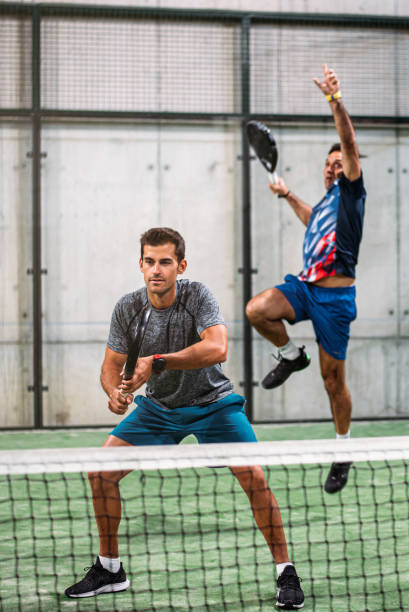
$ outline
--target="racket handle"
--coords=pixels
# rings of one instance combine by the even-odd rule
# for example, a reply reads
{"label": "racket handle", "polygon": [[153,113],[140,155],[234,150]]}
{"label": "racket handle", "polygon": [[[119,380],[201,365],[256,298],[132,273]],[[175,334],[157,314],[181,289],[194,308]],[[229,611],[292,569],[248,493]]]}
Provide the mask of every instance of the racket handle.
{"label": "racket handle", "polygon": [[[123,381],[128,380],[130,380],[132,377],[132,375],[126,374],[123,377]],[[132,393],[126,392],[125,392],[121,391],[120,394],[125,398]]]}
{"label": "racket handle", "polygon": [[268,175],[270,180],[273,184],[277,184],[278,182],[278,176],[276,172],[273,173]]}

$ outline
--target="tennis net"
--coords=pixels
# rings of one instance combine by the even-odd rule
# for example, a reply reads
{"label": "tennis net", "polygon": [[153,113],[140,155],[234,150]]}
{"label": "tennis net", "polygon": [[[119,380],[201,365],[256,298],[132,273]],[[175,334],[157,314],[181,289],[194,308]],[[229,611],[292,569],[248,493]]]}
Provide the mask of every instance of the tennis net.
{"label": "tennis net", "polygon": [[[321,440],[240,444],[183,445],[178,447],[131,447],[96,449],[58,449],[0,452],[0,610],[8,612],[78,610],[127,611],[210,610],[271,610],[275,604],[275,572],[270,551],[254,520],[247,497],[227,466],[262,465],[281,510],[291,561],[295,563],[305,595],[305,610],[359,612],[405,610],[409,575],[408,488],[409,436],[383,438],[364,438],[341,442]],[[121,481],[122,519],[119,534],[120,555],[131,586],[126,591],[85,599],[67,599],[63,590],[84,576],[83,568],[93,564],[99,549],[87,471],[136,470]],[[328,495],[322,490],[331,462],[353,461],[347,486],[340,494]]]}

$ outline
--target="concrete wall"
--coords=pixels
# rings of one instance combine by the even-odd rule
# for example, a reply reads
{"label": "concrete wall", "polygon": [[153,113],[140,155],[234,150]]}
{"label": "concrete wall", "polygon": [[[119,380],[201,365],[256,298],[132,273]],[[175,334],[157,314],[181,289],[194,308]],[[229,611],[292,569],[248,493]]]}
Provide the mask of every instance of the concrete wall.
{"label": "concrete wall", "polygon": [[14,425],[25,424],[30,425],[33,420],[32,394],[27,390],[32,381],[32,281],[26,270],[31,266],[31,164],[27,155],[31,149],[31,134],[29,126],[4,123],[0,123],[0,166],[1,170],[0,189],[0,242],[1,246],[0,267],[1,290],[0,295],[0,390],[1,404],[0,423]]}
{"label": "concrete wall", "polygon": [[237,230],[239,210],[236,192],[236,158],[237,136],[235,130],[224,125],[189,128],[185,127],[129,126],[50,125],[45,128],[43,146],[47,153],[43,176],[44,264],[48,270],[44,293],[45,315],[45,369],[47,386],[45,423],[50,424],[113,422],[116,418],[106,410],[106,400],[99,386],[98,380],[113,306],[120,296],[142,286],[143,280],[138,268],[140,234],[151,226],[166,225],[177,228],[186,239],[188,267],[185,277],[200,280],[210,287],[222,304],[231,332],[229,374],[237,380],[241,369],[239,345],[241,329],[240,281],[237,271],[238,251]]}
{"label": "concrete wall", "polygon": [[[240,135],[237,123],[170,124],[58,122],[43,125],[42,198],[44,284],[43,289],[45,415],[45,425],[113,423],[98,381],[112,308],[119,297],[142,283],[137,267],[140,234],[151,225],[171,225],[180,230],[187,240],[188,277],[205,282],[217,296],[228,324],[231,351],[225,368],[239,392],[243,377],[242,304],[241,184]],[[232,112],[240,110],[237,26],[201,24],[199,30],[175,24],[117,23],[118,39],[107,21],[56,24],[55,18],[43,22],[42,103],[45,108],[72,109]],[[395,416],[409,413],[409,389],[407,378],[409,325],[408,230],[409,132],[405,129],[359,128],[359,147],[369,157],[363,161],[368,200],[358,275],[358,320],[353,324],[348,373],[354,401],[354,416]],[[321,113],[329,110],[309,79],[318,72],[321,56],[336,50],[347,105],[354,113],[409,114],[407,90],[407,37],[373,31],[364,73],[354,58],[354,46],[342,45],[342,36],[332,45],[307,28],[291,45],[290,32],[257,26],[252,35],[252,111]],[[3,251],[0,259],[1,393],[0,426],[32,425],[32,359],[31,248],[31,130],[23,121],[0,121],[0,227]],[[261,166],[252,163],[253,265],[259,271],[253,278],[254,294],[279,282],[286,272],[297,273],[301,266],[301,247],[304,229],[283,201],[271,196]],[[313,205],[323,195],[322,166],[329,145],[337,139],[333,126],[273,127],[280,149],[280,170],[291,189]],[[255,416],[257,420],[329,417],[328,403],[320,381],[316,348],[309,323],[291,329],[292,336],[306,345],[314,361],[309,369],[297,375],[297,382],[270,393],[255,387]],[[0,22],[0,50],[7,69],[0,93],[0,108],[30,106],[30,46],[28,21],[8,18]],[[331,12],[335,9],[325,2],[232,2],[178,2],[177,7]],[[254,334],[255,382],[271,367],[268,344]],[[359,10],[368,13],[406,14],[407,2],[368,2],[360,2]],[[357,12],[356,1],[337,4],[337,12]],[[377,81],[377,67],[401,81]],[[400,59],[397,72],[386,70],[394,61],[392,46]],[[137,69],[139,54],[153,63],[144,64],[144,74]],[[380,94],[368,96],[362,82],[378,89]],[[145,3],[149,6],[177,6],[172,2]],[[297,68],[284,79],[287,64]],[[270,54],[278,59],[270,71]],[[302,41],[309,40],[302,53]]]}
{"label": "concrete wall", "polygon": [[[238,272],[241,261],[239,132],[230,125],[175,126],[66,124],[45,126],[43,136],[43,229],[44,245],[43,264],[48,273],[44,278],[44,382],[50,390],[45,395],[45,423],[52,425],[107,423],[114,421],[98,382],[112,307],[121,295],[142,285],[137,266],[140,234],[151,225],[171,225],[180,230],[187,240],[188,276],[208,284],[219,300],[229,327],[230,353],[225,369],[239,391],[242,378],[242,279]],[[360,148],[369,158],[362,160],[368,197],[357,282],[359,319],[353,324],[347,373],[353,396],[355,417],[408,415],[409,306],[408,259],[409,204],[408,200],[409,136],[407,130],[358,129]],[[6,243],[0,271],[6,287],[1,299],[2,321],[3,408],[0,415],[2,425],[29,425],[32,421],[32,394],[26,390],[31,381],[31,282],[26,270],[30,262],[30,171],[26,156],[30,146],[29,134],[25,126],[1,125],[2,161],[8,179],[2,183],[2,233]],[[301,250],[304,228],[285,203],[270,194],[262,168],[252,163],[253,234],[254,294],[281,281],[286,272],[297,273],[301,266]],[[255,387],[255,416],[257,420],[328,417],[328,403],[319,377],[318,356],[310,323],[301,323],[289,331],[298,342],[306,344],[313,366],[273,393]],[[280,146],[280,171],[293,191],[313,205],[323,194],[322,169],[326,151],[335,138],[334,128],[277,128],[276,136]],[[255,334],[255,381],[259,381],[271,366],[270,346]]]}

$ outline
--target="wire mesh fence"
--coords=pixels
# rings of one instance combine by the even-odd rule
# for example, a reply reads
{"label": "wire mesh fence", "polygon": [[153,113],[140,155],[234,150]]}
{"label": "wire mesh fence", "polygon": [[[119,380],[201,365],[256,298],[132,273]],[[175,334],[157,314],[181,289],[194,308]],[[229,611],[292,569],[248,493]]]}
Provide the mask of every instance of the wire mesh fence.
{"label": "wire mesh fence", "polygon": [[[319,74],[323,60],[336,69],[348,93],[348,107],[352,115],[378,118],[409,117],[409,84],[406,77],[409,66],[409,19],[357,18],[344,20],[335,16],[317,19],[299,16],[295,19],[275,14],[261,16],[230,12],[114,9],[71,6],[26,7],[14,14],[6,4],[0,7],[0,43],[3,86],[0,92],[0,109],[30,109],[33,87],[40,86],[41,107],[44,111],[164,113],[196,113],[230,115],[246,113],[292,117],[330,115],[324,99],[318,101],[311,84],[311,76]],[[32,40],[39,40],[39,57],[32,53]]]}

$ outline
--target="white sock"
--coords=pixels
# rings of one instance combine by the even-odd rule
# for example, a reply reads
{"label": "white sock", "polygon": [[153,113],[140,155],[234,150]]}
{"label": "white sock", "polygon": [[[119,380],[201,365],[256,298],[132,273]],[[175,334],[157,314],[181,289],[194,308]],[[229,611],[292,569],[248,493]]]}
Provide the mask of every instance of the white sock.
{"label": "white sock", "polygon": [[103,568],[111,572],[112,573],[116,573],[119,571],[120,567],[120,558],[109,558],[99,555],[99,559]]}
{"label": "white sock", "polygon": [[292,360],[296,359],[300,354],[300,350],[290,339],[289,342],[285,345],[281,347],[277,347],[279,352],[285,359]]}
{"label": "white sock", "polygon": [[336,439],[350,439],[350,430],[347,430],[349,431],[345,434],[340,434],[336,433]]}
{"label": "white sock", "polygon": [[276,564],[276,568],[278,577],[279,577],[287,566],[292,566],[294,565],[290,562],[284,562],[282,563]]}

